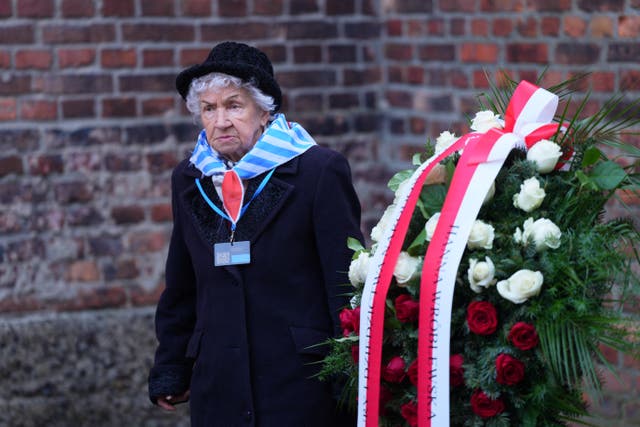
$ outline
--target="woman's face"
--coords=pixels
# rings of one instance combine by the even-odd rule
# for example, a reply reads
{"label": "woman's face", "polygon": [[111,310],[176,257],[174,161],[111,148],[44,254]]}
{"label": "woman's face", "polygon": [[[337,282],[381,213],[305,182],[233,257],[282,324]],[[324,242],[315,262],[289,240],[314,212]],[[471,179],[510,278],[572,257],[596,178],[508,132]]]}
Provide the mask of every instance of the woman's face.
{"label": "woman's face", "polygon": [[251,96],[245,89],[231,86],[221,89],[211,89],[204,92],[200,95],[200,116],[210,145],[221,155],[233,161],[238,161],[252,148],[260,136],[268,121],[269,113],[259,109]]}

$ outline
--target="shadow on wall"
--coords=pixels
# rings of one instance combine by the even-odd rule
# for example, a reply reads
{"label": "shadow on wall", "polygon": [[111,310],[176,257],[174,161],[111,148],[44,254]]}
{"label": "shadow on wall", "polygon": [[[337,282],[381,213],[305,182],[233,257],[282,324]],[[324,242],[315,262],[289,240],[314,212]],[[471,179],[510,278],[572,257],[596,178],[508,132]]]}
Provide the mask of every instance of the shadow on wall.
{"label": "shadow on wall", "polygon": [[176,413],[165,412],[151,404],[147,396],[147,377],[156,344],[153,325],[153,308],[131,310],[108,310],[90,313],[42,314],[15,319],[5,318],[0,322],[0,376],[2,383],[0,390],[0,426],[23,427],[72,427],[177,427],[189,425],[188,405],[182,405]]}

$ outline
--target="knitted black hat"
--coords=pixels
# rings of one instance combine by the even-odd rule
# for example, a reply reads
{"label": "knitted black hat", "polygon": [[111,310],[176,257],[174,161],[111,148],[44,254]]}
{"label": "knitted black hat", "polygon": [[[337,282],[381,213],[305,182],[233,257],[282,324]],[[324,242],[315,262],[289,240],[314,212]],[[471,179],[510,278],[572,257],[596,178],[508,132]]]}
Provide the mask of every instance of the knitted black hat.
{"label": "knitted black hat", "polygon": [[275,112],[280,108],[282,100],[281,90],[275,79],[272,65],[266,54],[256,48],[242,43],[230,42],[223,42],[213,48],[204,62],[184,70],[176,77],[176,87],[182,98],[186,100],[192,80],[213,72],[219,72],[238,77],[247,82],[252,80],[261,91],[274,98]]}

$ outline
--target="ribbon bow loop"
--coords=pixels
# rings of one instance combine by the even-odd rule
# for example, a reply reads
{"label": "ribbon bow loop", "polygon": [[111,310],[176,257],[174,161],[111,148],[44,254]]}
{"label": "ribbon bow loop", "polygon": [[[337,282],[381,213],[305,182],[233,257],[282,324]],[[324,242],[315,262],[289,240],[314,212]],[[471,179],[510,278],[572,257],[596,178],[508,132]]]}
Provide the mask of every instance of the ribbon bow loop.
{"label": "ribbon bow loop", "polygon": [[516,88],[511,98],[505,114],[505,124],[504,131],[518,136],[520,148],[526,148],[528,149],[540,140],[549,138],[555,134],[559,125],[552,122],[559,103],[558,96],[527,81],[521,81]]}

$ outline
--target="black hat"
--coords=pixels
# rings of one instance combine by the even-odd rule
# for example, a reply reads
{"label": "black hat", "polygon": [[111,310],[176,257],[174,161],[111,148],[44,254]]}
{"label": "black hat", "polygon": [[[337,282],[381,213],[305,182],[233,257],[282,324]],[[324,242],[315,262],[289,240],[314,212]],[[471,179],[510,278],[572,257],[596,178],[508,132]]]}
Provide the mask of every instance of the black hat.
{"label": "black hat", "polygon": [[272,65],[266,54],[254,47],[242,43],[230,42],[224,42],[217,45],[212,49],[204,62],[184,70],[176,77],[176,87],[182,98],[186,100],[192,80],[213,72],[219,72],[241,78],[245,82],[253,80],[256,86],[265,94],[274,98],[275,112],[280,108],[282,100],[281,90],[275,79]]}

